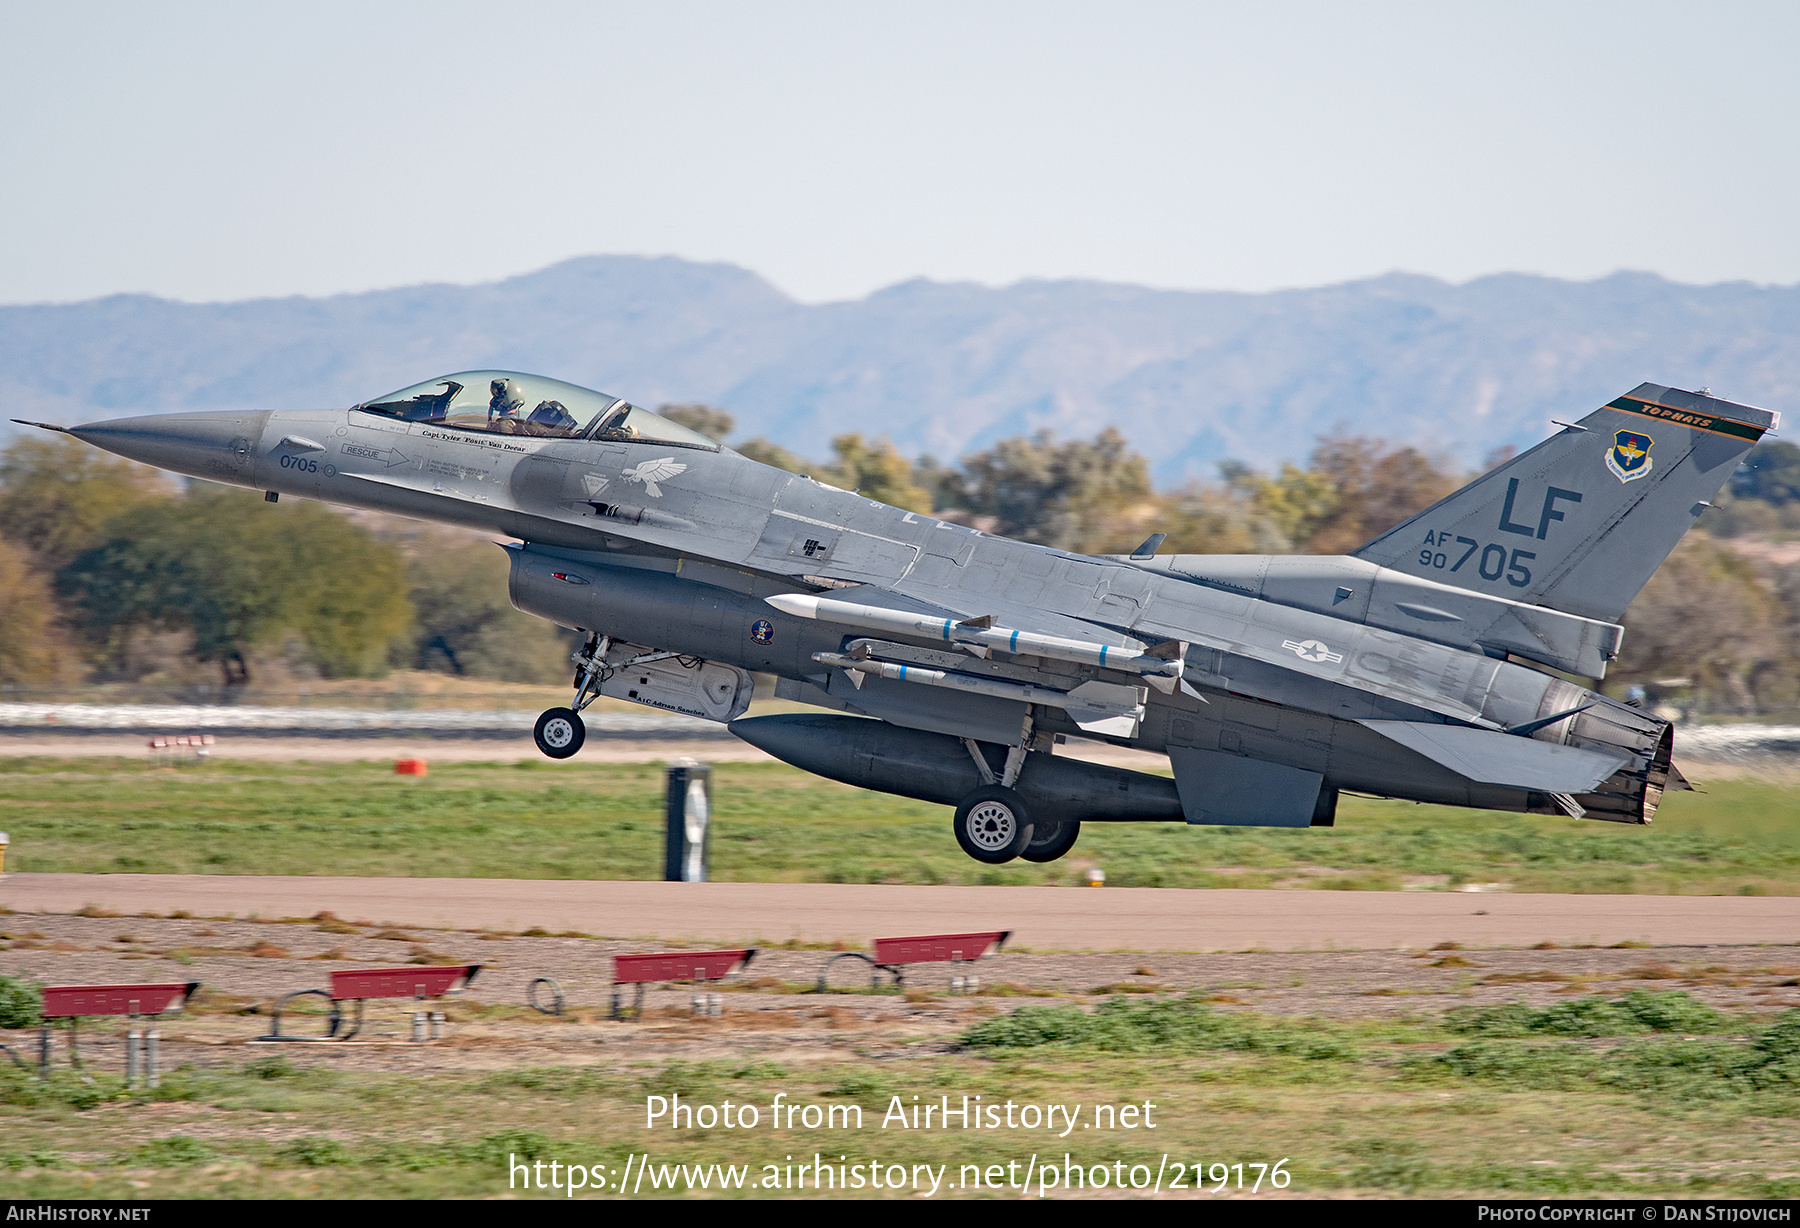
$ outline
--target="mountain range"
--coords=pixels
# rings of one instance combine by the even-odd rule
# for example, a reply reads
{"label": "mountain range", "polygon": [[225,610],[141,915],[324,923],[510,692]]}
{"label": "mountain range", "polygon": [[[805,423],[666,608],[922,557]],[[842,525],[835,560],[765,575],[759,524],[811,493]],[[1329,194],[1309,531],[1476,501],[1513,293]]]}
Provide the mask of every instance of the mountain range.
{"label": "mountain range", "polygon": [[735,414],[740,438],[763,435],[807,457],[827,457],[833,435],[888,436],[904,453],[953,458],[1007,436],[1049,429],[1060,437],[1089,437],[1111,424],[1150,458],[1160,483],[1212,477],[1227,457],[1260,466],[1304,458],[1320,434],[1378,435],[1473,465],[1500,446],[1528,447],[1546,435],[1550,417],[1575,418],[1647,379],[1779,410],[1800,411],[1800,286],[1685,285],[1637,272],[1584,282],[1508,273],[1456,284],[1400,273],[1326,287],[1255,293],[1164,290],[1090,281],[1028,281],[1001,288],[911,280],[846,303],[799,304],[747,269],[669,257],[589,256],[480,286],[437,284],[338,296],[195,304],[127,294],[78,303],[0,307],[0,416],[66,422],[176,409],[341,407],[447,372],[491,367],[548,374],[647,405],[704,402]]}

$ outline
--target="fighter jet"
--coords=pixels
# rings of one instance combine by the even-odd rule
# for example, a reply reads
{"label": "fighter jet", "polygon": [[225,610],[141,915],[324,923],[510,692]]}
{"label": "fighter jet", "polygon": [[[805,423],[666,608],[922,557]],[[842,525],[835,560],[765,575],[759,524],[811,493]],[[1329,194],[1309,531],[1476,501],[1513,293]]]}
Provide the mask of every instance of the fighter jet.
{"label": "fighter jet", "polygon": [[[759,464],[709,438],[612,396],[522,372],[472,371],[434,379],[342,410],[172,413],[70,427],[76,438],[132,459],[202,479],[489,530],[509,538],[511,600],[519,609],[583,632],[568,705],[544,712],[534,734],[542,753],[561,760],[583,748],[583,711],[599,694],[725,723],[738,737],[799,768],[847,783],[955,807],[954,836],[971,858],[1051,862],[1070,851],[1084,822],[1153,821],[1272,827],[1332,826],[1342,791],[1481,809],[1649,824],[1665,790],[1682,788],[1669,722],[1594,690],[1621,648],[1623,611],[1777,415],[1706,394],[1642,383],[1347,556],[1158,555],[1159,534],[1128,556],[1090,557],[993,536]],[[1172,777],[1091,764],[1055,752],[1072,735],[1168,755]],[[819,711],[746,718],[754,671],[775,676],[777,696]]]}

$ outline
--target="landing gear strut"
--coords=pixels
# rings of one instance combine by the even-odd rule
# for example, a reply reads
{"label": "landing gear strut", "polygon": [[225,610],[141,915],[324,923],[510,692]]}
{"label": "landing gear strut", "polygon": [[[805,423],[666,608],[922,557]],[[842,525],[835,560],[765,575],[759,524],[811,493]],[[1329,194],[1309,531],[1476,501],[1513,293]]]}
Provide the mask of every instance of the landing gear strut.
{"label": "landing gear strut", "polygon": [[571,707],[547,709],[538,719],[534,729],[534,739],[541,752],[551,758],[566,759],[579,752],[585,741],[585,725],[579,713],[599,696],[599,686],[608,673],[603,659],[611,645],[610,638],[590,632],[582,647],[572,658],[577,667],[574,684],[576,694]]}
{"label": "landing gear strut", "polygon": [[981,747],[971,738],[962,739],[984,784],[964,798],[957,808],[952,828],[959,844],[970,857],[988,864],[1001,864],[1022,856],[1031,861],[1051,861],[1065,854],[1073,845],[1079,833],[1079,822],[1049,820],[1038,828],[1015,786],[1034,745],[1047,751],[1053,740],[1037,734],[1032,706],[1027,706],[1018,743],[1008,749],[1002,774],[996,776]]}

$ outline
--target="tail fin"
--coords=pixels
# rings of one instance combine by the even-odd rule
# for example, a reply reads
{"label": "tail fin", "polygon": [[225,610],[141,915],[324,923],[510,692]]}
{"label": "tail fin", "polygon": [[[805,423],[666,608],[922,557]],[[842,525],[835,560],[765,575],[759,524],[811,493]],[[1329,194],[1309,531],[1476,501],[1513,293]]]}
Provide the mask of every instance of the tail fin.
{"label": "tail fin", "polygon": [[1356,551],[1355,556],[1402,573],[1607,622],[1616,621],[1760,437],[1780,423],[1776,413],[1694,393],[1645,383],[1447,498]]}

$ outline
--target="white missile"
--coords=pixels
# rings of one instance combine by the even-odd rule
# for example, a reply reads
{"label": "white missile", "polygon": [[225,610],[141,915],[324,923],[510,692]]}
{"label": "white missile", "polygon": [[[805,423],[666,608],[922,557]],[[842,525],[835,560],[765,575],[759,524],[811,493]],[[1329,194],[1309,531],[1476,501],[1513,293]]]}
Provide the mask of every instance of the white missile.
{"label": "white missile", "polygon": [[[1144,717],[1144,689],[1090,680],[1068,692],[1006,680],[987,678],[846,654],[821,652],[812,654],[813,660],[848,671],[859,690],[865,675],[1065,709],[1082,729],[1135,737],[1136,725]],[[1109,723],[1121,720],[1130,726],[1129,735]]]}
{"label": "white missile", "polygon": [[942,640],[984,655],[986,650],[1036,656],[1169,679],[1179,678],[1184,667],[1179,655],[1171,658],[1148,653],[1141,647],[1127,648],[1095,642],[1071,639],[994,626],[989,619],[965,621],[933,617],[811,595],[783,594],[766,598],[767,603],[786,614],[872,630]]}

